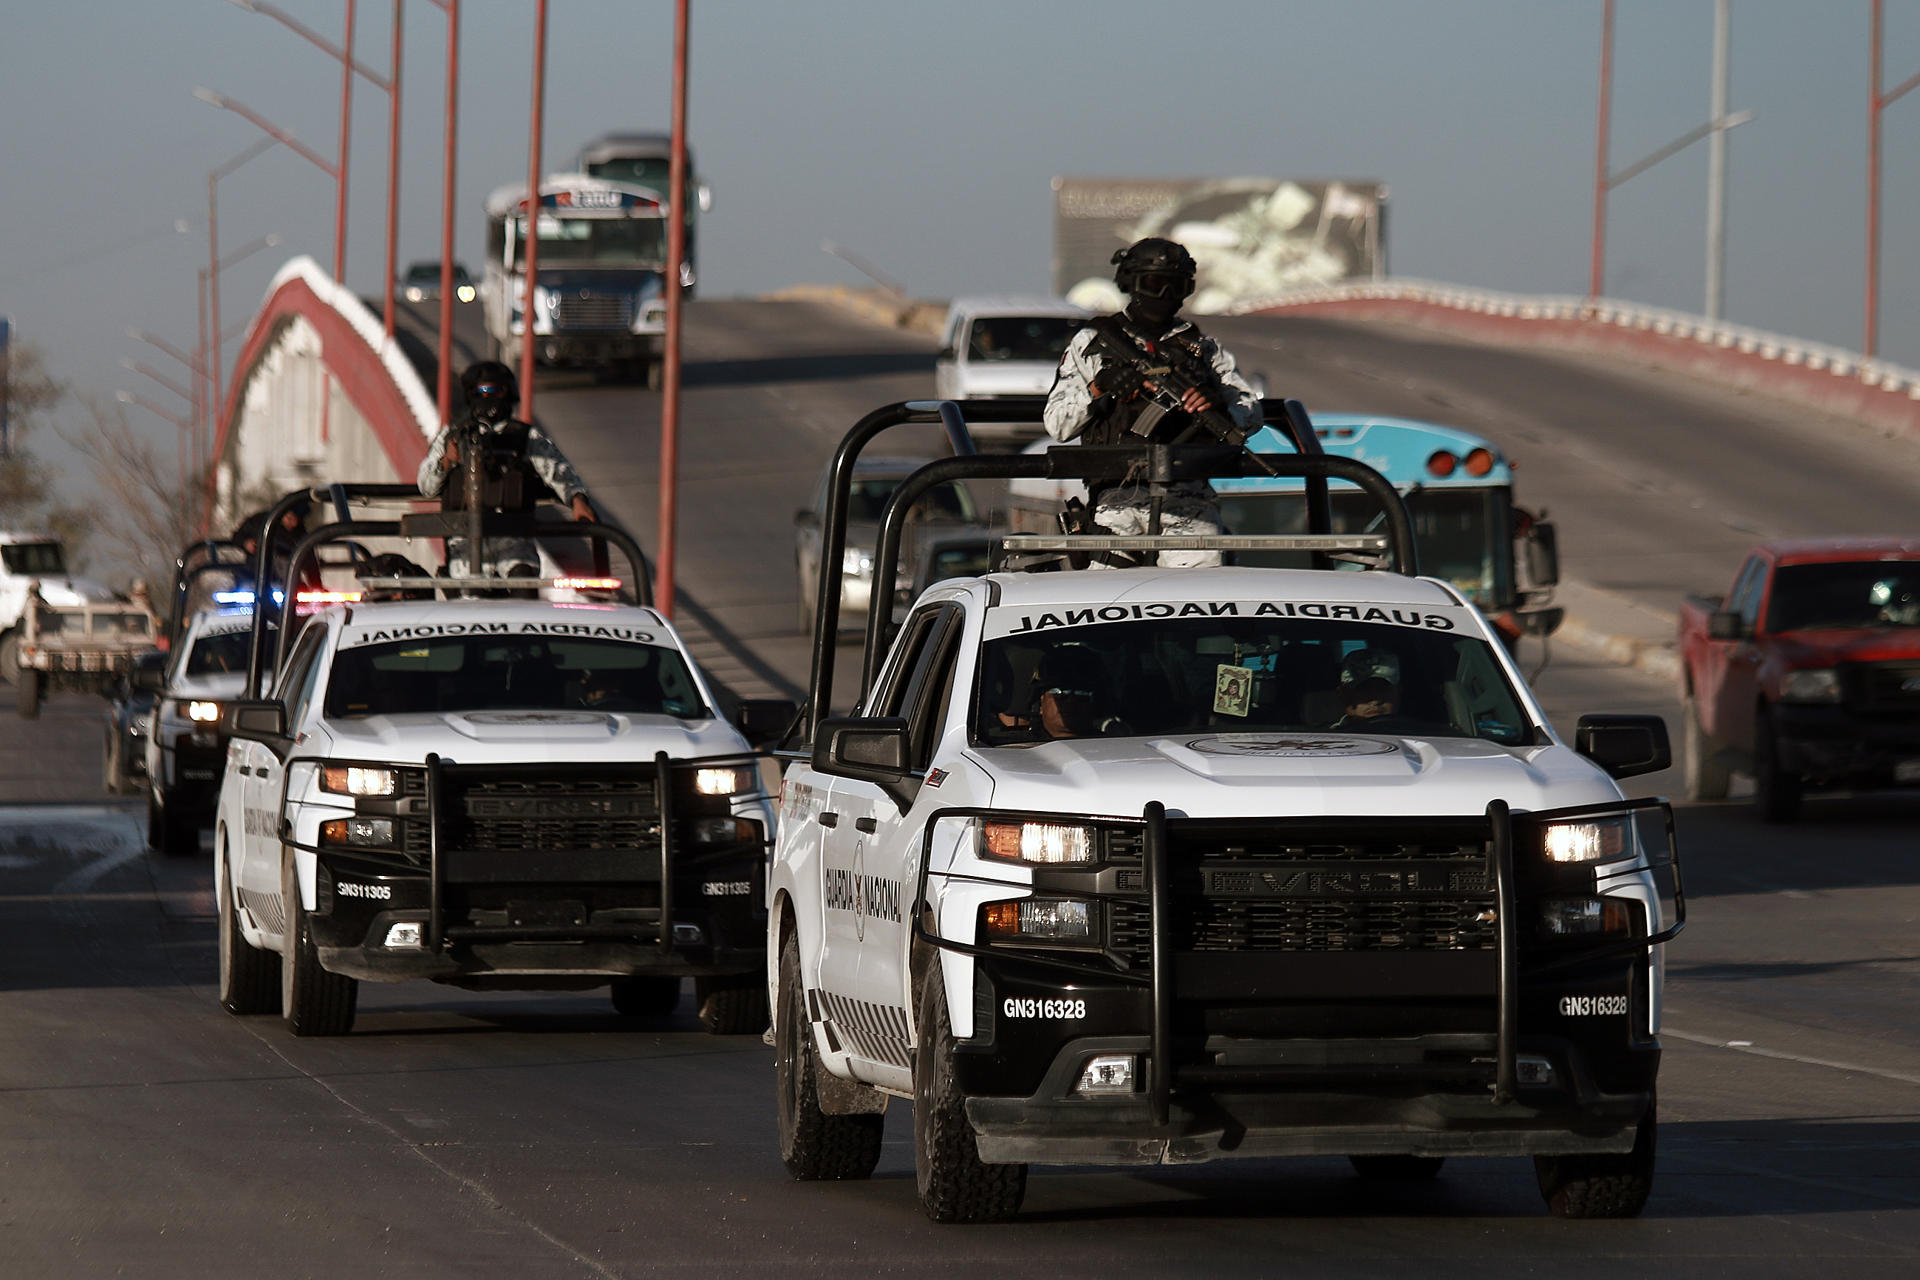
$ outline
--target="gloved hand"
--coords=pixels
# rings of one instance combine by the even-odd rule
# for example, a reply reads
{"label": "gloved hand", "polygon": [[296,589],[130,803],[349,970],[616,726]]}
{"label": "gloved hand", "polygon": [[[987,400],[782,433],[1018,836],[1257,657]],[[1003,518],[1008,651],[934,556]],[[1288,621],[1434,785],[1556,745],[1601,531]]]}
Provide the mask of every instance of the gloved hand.
{"label": "gloved hand", "polygon": [[1147,378],[1137,366],[1116,361],[1109,361],[1098,377],[1098,388],[1101,393],[1119,402],[1127,402],[1139,397]]}

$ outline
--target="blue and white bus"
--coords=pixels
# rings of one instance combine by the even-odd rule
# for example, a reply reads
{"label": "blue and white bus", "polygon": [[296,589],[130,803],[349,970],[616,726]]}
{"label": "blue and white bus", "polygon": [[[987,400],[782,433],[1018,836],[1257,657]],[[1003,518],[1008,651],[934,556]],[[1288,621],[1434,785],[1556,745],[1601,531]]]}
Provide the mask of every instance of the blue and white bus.
{"label": "blue and white bus", "polygon": [[[1513,503],[1513,465],[1492,442],[1456,428],[1396,417],[1316,412],[1312,421],[1325,453],[1354,458],[1382,473],[1402,494],[1412,516],[1422,573],[1452,582],[1512,641],[1522,634],[1549,634],[1559,623],[1562,610],[1548,607],[1559,574],[1553,527]],[[1304,480],[1259,477],[1215,480],[1224,527],[1235,534],[1306,532]],[[1380,515],[1356,487],[1335,480],[1328,488],[1335,531],[1361,531]],[[1302,553],[1240,553],[1235,559],[1242,564],[1305,566]],[[1255,452],[1292,452],[1292,446],[1270,426],[1247,440]]]}

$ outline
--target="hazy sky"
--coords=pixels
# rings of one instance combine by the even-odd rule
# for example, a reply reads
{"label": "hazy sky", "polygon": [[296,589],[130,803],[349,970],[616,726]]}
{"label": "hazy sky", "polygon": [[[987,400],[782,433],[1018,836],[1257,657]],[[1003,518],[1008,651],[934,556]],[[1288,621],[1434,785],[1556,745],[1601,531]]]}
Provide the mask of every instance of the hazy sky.
{"label": "hazy sky", "polygon": [[[1588,267],[1601,0],[693,0],[690,136],[715,201],[703,224],[700,265],[705,296],[754,294],[802,281],[864,281],[818,247],[827,238],[853,248],[924,296],[1047,288],[1053,175],[1351,177],[1390,184],[1389,258],[1393,273],[1518,292],[1584,293]],[[168,393],[115,363],[130,355],[173,373],[163,356],[123,336],[134,324],[189,349],[195,341],[194,270],[206,262],[205,175],[259,136],[246,121],[193,99],[196,84],[238,99],[330,158],[338,145],[339,65],[278,24],[219,0],[8,0],[0,46],[0,308],[78,390],[108,398],[120,386],[162,400]],[[1727,319],[1857,349],[1862,335],[1868,0],[1733,0],[1731,106],[1758,114],[1730,137]],[[555,162],[605,129],[667,127],[673,6],[666,0],[551,0],[546,146]],[[532,0],[466,0],[463,37],[457,227],[462,259],[475,266],[485,192],[527,169]],[[1615,57],[1614,168],[1627,164],[1704,122],[1708,111],[1712,0],[1619,0]],[[1613,193],[1607,294],[1696,312],[1702,309],[1707,148],[1701,143]],[[293,251],[331,263],[334,189],[321,170],[277,147],[220,182],[222,248],[277,231],[287,243],[225,273],[222,304],[229,327],[256,308],[271,271]],[[407,0],[401,261],[437,254],[444,25],[436,5]],[[1882,354],[1920,366],[1920,230],[1910,213],[1920,184],[1920,93],[1886,111]],[[386,98],[363,82],[355,88],[348,282],[377,294],[383,254]],[[1920,0],[1888,0],[1887,86],[1920,69]],[[359,0],[358,56],[385,69],[393,4]],[[338,41],[346,0],[281,0],[282,7]]]}

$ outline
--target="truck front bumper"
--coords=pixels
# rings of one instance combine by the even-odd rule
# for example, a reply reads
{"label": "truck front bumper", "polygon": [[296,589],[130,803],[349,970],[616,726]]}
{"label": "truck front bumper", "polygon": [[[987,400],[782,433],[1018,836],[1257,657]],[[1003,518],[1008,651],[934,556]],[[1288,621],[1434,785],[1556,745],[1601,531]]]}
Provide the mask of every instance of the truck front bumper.
{"label": "truck front bumper", "polygon": [[1772,709],[1783,767],[1814,782],[1837,785],[1888,786],[1920,785],[1920,722],[1910,718],[1871,718],[1854,713],[1844,706],[1777,704]]}
{"label": "truck front bumper", "polygon": [[542,362],[557,364],[578,363],[600,363],[618,360],[637,360],[658,358],[664,350],[664,334],[654,333],[636,334],[618,331],[538,334],[534,337],[535,348]]}
{"label": "truck front bumper", "polygon": [[1563,1040],[1527,1040],[1522,1056],[1554,1064],[1552,1082],[1539,1087],[1523,1086],[1514,1100],[1497,1103],[1488,1089],[1442,1088],[1418,1080],[1422,1059],[1438,1042],[1456,1046],[1461,1037],[1416,1037],[1394,1042],[1387,1054],[1376,1044],[1366,1063],[1331,1068],[1325,1060],[1342,1046],[1314,1041],[1209,1041],[1208,1052],[1227,1058],[1269,1060],[1262,1064],[1178,1070],[1165,1124],[1155,1124],[1149,1099],[1142,1093],[1109,1096],[1080,1094],[1074,1090],[1084,1064],[1094,1056],[1120,1055],[1146,1061],[1149,1037],[1086,1037],[1072,1041],[1056,1056],[1041,1088],[1029,1097],[970,1097],[965,1105],[984,1160],[995,1163],[1184,1164],[1222,1159],[1314,1155],[1505,1156],[1627,1152],[1648,1108],[1659,1059],[1658,1046],[1636,1051],[1635,1074],[1643,1076],[1646,1088],[1615,1094],[1599,1090],[1579,1045]]}

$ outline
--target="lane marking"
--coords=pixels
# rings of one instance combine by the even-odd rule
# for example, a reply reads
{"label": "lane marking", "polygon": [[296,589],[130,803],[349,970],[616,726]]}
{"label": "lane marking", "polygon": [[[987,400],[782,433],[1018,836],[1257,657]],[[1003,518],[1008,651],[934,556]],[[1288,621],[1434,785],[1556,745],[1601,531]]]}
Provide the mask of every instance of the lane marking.
{"label": "lane marking", "polygon": [[1659,1034],[1702,1046],[1806,1065],[1864,1074],[1899,1082],[1920,1085],[1920,1075],[1864,1065],[1823,1059],[1755,1046],[1751,1041],[1737,1040],[1732,1041],[1700,1036],[1667,1028]]}

